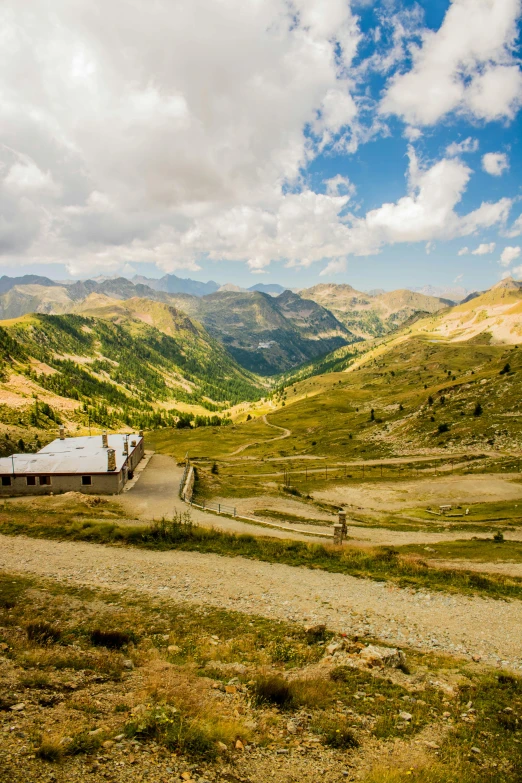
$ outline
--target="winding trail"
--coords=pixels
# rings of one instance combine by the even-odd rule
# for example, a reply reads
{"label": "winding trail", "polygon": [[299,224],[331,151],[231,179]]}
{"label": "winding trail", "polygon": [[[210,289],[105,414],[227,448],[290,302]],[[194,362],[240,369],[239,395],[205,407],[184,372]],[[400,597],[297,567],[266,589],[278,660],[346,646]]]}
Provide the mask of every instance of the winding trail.
{"label": "winding trail", "polygon": [[259,441],[255,441],[241,446],[233,452],[227,455],[227,457],[232,457],[237,455],[243,452],[248,448],[256,445],[273,442],[287,438],[291,436],[291,430],[271,423],[267,420],[267,414],[265,414],[261,417],[267,426],[283,431],[283,434],[267,440]]}
{"label": "winding trail", "polygon": [[348,633],[378,637],[392,644],[407,645],[420,650],[435,650],[469,657],[475,655],[487,663],[522,670],[522,602],[398,588],[390,584],[322,571],[261,562],[242,558],[192,552],[164,551],[160,552],[124,547],[0,535],[0,568],[9,573],[30,574],[67,583],[165,599],[175,602],[187,602],[305,624],[326,623],[330,629]]}

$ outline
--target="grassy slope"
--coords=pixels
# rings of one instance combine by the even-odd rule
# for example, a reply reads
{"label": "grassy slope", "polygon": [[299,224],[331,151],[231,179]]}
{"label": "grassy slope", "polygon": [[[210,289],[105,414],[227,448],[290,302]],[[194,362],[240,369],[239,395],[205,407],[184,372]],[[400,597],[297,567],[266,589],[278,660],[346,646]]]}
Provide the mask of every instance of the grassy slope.
{"label": "grassy slope", "polygon": [[[158,402],[172,408],[178,401],[197,403],[216,409],[216,402],[223,406],[246,399],[256,399],[260,385],[254,377],[238,366],[222,347],[199,326],[174,309],[160,304],[137,300],[134,304],[137,313],[105,312],[107,319],[68,315],[56,316],[34,315],[3,323],[0,333],[0,374],[7,385],[12,374],[25,376],[37,393],[39,389],[86,404],[95,410],[105,406],[110,408],[116,421],[125,419],[126,414],[138,419],[141,413],[152,414]],[[152,307],[161,329],[147,323]],[[42,371],[42,362],[48,370]],[[97,420],[95,411],[91,418]]]}
{"label": "grassy slope", "polygon": [[[298,624],[183,604],[65,585],[56,582],[1,573],[0,578],[0,641],[6,648],[0,688],[6,730],[13,719],[8,707],[22,700],[29,708],[17,714],[18,732],[6,732],[0,748],[0,765],[13,783],[55,776],[52,769],[69,779],[85,777],[85,762],[103,752],[103,776],[114,761],[133,764],[133,779],[165,780],[163,769],[169,764],[178,779],[189,768],[208,778],[221,777],[223,762],[216,760],[218,740],[226,745],[225,764],[232,762],[241,779],[250,778],[247,753],[235,746],[237,738],[263,748],[262,761],[267,778],[280,763],[280,753],[290,754],[297,774],[303,757],[311,756],[323,776],[364,763],[363,783],[518,783],[522,760],[519,739],[522,680],[502,672],[493,672],[461,658],[422,653],[405,649],[407,664],[402,671],[337,667],[311,677],[309,666],[321,660],[332,635],[328,630],[312,640]],[[56,639],[46,644],[28,640],[29,628],[50,622]],[[94,643],[94,630],[103,629],[125,643],[113,651]],[[270,697],[269,682],[285,686],[291,699],[283,706]],[[288,729],[295,710],[299,710],[299,738]],[[235,693],[225,694],[232,671],[237,674]],[[421,751],[427,730],[436,750]],[[406,709],[412,717],[406,724],[398,715]],[[124,658],[133,660],[133,670],[124,669]],[[391,754],[394,738],[400,753]],[[151,772],[150,750],[154,749],[154,764]],[[479,757],[469,751],[478,745]],[[23,748],[18,735],[24,731]],[[129,739],[140,739],[131,747]]]}
{"label": "grassy slope", "polygon": [[[522,431],[522,352],[516,348],[469,343],[435,344],[417,337],[390,347],[388,352],[352,371],[312,377],[288,387],[277,400],[278,406],[268,417],[271,423],[291,430],[291,437],[281,441],[261,443],[248,449],[248,455],[258,457],[303,455],[333,459],[366,459],[413,453],[426,449],[440,453],[492,446],[516,450]],[[197,439],[197,451],[212,456],[223,454],[235,445],[232,433],[204,432],[188,432],[183,435],[183,449],[190,448],[192,438]],[[237,427],[238,445],[245,441],[248,427],[254,427],[253,422]],[[165,433],[160,444],[160,450],[169,451],[169,437]],[[439,424],[448,424],[448,432],[438,433]],[[473,415],[478,402],[482,407],[482,416]],[[174,452],[178,441],[177,432],[170,444]],[[512,373],[499,374],[507,362]],[[226,447],[221,446],[226,437]]]}

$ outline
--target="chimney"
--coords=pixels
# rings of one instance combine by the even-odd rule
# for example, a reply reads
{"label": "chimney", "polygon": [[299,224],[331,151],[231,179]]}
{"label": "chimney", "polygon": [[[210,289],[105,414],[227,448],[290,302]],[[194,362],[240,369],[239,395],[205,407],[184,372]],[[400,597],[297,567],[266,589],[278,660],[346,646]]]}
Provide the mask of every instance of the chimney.
{"label": "chimney", "polygon": [[116,471],[116,453],[114,449],[110,448],[107,451],[107,471]]}
{"label": "chimney", "polygon": [[60,440],[65,440],[65,429],[64,425],[60,425],[59,430],[59,436]]}
{"label": "chimney", "polygon": [[129,451],[128,446],[128,440],[127,437],[124,441],[123,448],[123,453],[124,455],[128,455]]}
{"label": "chimney", "polygon": [[108,436],[106,431],[105,430],[102,434],[102,447],[104,448],[108,448]]}

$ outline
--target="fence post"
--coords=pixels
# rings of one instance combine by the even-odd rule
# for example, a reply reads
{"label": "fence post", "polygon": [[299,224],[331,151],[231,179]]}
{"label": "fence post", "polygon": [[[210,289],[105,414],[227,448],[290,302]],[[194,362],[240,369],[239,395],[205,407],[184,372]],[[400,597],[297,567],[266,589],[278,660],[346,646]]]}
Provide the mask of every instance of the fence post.
{"label": "fence post", "polygon": [[222,512],[221,511],[221,508],[219,502],[218,504],[218,513]]}

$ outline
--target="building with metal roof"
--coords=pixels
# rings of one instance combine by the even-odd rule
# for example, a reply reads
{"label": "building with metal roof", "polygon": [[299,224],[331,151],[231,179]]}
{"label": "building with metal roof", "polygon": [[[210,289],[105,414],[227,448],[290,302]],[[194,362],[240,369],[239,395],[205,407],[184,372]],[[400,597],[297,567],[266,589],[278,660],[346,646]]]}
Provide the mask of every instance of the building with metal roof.
{"label": "building with metal roof", "polygon": [[71,438],[66,438],[62,427],[59,437],[36,453],[15,454],[0,460],[0,495],[54,494],[72,491],[99,494],[119,494],[144,455],[144,434],[109,434]]}

